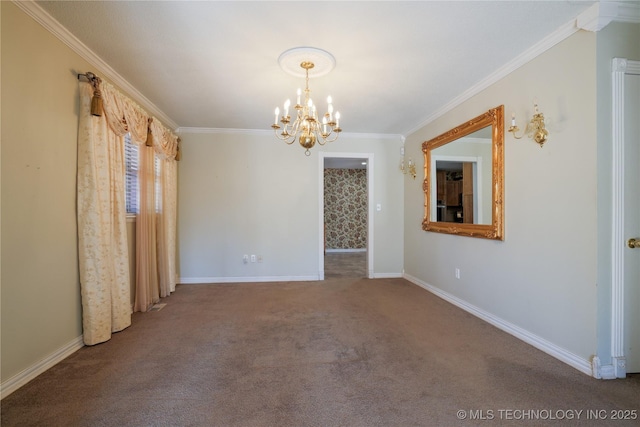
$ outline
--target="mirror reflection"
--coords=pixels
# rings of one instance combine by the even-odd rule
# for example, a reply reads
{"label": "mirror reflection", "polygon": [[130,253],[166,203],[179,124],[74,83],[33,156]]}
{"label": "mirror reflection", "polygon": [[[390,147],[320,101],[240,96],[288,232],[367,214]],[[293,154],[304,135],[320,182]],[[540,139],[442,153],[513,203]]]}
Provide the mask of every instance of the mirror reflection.
{"label": "mirror reflection", "polygon": [[491,125],[443,146],[432,151],[431,158],[431,170],[436,172],[436,179],[431,181],[432,212],[431,217],[434,221],[475,224],[491,224],[491,190],[492,152]]}
{"label": "mirror reflection", "polygon": [[503,222],[504,156],[503,151],[504,135],[503,106],[498,106],[422,144],[425,162],[425,178],[423,186],[425,197],[425,216],[423,222],[423,230],[474,237],[503,240],[504,227]]}

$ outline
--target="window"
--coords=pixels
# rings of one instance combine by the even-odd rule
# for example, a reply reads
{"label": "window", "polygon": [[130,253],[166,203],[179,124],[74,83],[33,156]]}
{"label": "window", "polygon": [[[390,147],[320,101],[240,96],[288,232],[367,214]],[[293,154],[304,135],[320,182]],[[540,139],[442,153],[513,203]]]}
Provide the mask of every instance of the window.
{"label": "window", "polygon": [[[129,132],[125,136],[125,202],[127,215],[136,215],[139,211],[139,185],[138,181],[139,157],[139,148],[137,144],[132,143]],[[157,154],[154,157],[154,170],[155,208],[156,212],[160,212],[161,208],[161,171],[162,163]]]}
{"label": "window", "polygon": [[161,172],[162,162],[156,152],[154,158],[154,172],[155,180],[154,178],[155,200],[155,209],[156,213],[161,213],[162,195],[162,189]]}
{"label": "window", "polygon": [[131,142],[131,137],[128,132],[125,136],[125,202],[127,214],[134,214],[138,213],[138,201],[139,197],[138,180],[138,146]]}

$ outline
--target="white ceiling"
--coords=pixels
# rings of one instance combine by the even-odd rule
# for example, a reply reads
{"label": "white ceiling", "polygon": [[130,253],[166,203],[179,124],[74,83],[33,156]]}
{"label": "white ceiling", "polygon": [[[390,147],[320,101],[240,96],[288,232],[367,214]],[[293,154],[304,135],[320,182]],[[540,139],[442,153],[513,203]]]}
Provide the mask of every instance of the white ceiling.
{"label": "white ceiling", "polygon": [[406,134],[415,129],[457,97],[487,78],[560,28],[575,21],[576,17],[592,5],[594,1],[551,1],[355,1],[351,2],[265,1],[37,1],[40,6],[172,121],[169,126],[197,128],[269,130],[274,119],[273,110],[288,98],[294,98],[296,89],[304,85],[303,79],[291,76],[278,67],[278,56],[291,47],[310,46],[328,50],[336,59],[335,69],[327,75],[310,80],[310,88],[320,110],[324,112],[323,100],[330,94],[341,117],[343,132],[373,134]]}

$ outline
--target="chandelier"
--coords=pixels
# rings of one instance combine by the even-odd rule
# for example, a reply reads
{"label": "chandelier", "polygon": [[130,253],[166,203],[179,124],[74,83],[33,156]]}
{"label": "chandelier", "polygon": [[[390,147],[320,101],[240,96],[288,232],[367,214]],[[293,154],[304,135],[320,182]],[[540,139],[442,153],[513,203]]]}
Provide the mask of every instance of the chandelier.
{"label": "chandelier", "polygon": [[310,97],[309,80],[309,70],[313,69],[316,65],[315,59],[319,61],[324,70],[319,71],[324,74],[332,69],[335,63],[333,57],[327,52],[317,48],[293,48],[283,53],[279,59],[282,69],[296,75],[294,71],[290,69],[291,61],[297,61],[300,68],[304,70],[305,81],[304,98],[301,89],[297,90],[297,100],[295,106],[295,117],[293,121],[289,113],[291,105],[290,99],[285,100],[283,114],[280,116],[280,108],[276,106],[274,123],[270,126],[274,129],[276,137],[290,145],[297,139],[299,143],[305,150],[305,155],[309,156],[311,148],[317,143],[321,145],[336,140],[342,130],[340,126],[340,113],[334,110],[331,95],[327,99],[327,111],[322,116],[318,116],[317,108]]}

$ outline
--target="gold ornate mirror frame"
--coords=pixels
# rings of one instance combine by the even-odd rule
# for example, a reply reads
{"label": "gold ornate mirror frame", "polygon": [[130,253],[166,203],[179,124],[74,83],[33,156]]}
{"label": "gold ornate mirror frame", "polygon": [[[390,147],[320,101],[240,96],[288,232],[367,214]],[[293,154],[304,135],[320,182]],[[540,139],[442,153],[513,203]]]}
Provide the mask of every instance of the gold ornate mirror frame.
{"label": "gold ornate mirror frame", "polygon": [[[502,105],[486,112],[428,141],[423,142],[422,147],[424,155],[424,176],[423,189],[425,197],[425,216],[422,224],[423,230],[428,231],[499,240],[504,240],[504,205],[503,201],[504,183],[504,106]],[[431,170],[431,154],[434,149],[453,142],[491,125],[492,147],[491,213],[492,219],[491,224],[480,224],[437,221],[437,219],[431,218],[431,181],[436,179],[436,172]]]}

